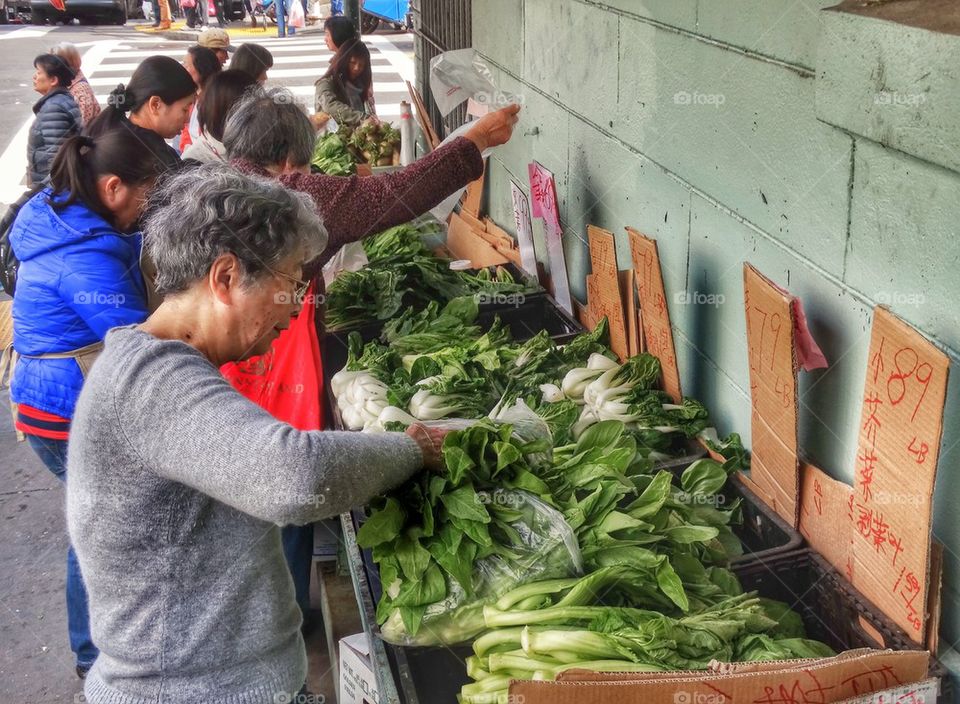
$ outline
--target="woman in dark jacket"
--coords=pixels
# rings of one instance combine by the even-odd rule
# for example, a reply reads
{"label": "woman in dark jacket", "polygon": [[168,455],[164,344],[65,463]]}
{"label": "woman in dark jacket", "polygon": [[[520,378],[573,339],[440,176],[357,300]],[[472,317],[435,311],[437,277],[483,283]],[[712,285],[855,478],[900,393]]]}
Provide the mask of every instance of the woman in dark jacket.
{"label": "woman in dark jacket", "polygon": [[373,85],[371,64],[369,50],[363,42],[358,39],[344,43],[334,56],[325,75],[315,83],[315,109],[317,114],[327,115],[332,118],[340,125],[346,125],[355,128],[368,118],[376,116],[373,95]]}
{"label": "woman in dark jacket", "polygon": [[81,131],[82,119],[77,103],[68,90],[76,74],[63,59],[53,54],[43,54],[35,58],[34,65],[36,70],[33,79],[34,90],[44,96],[32,107],[36,117],[29,134],[28,149],[29,181],[31,185],[39,184],[48,176],[55,156],[61,144],[70,136]]}
{"label": "woman in dark jacket", "polygon": [[[14,348],[21,356],[11,380],[11,398],[19,405],[16,425],[48,469],[61,481],[65,480],[67,445],[74,408],[88,367],[107,331],[115,326],[141,322],[147,317],[147,299],[139,269],[141,238],[135,230],[147,191],[164,168],[163,160],[128,128],[110,129],[95,139],[77,135],[66,140],[53,162],[50,187],[41,191],[23,206],[10,230],[10,241],[20,260],[14,304]],[[84,676],[99,653],[91,640],[86,593],[72,548],[68,553],[66,587],[69,636],[78,675]]]}
{"label": "woman in dark jacket", "polygon": [[87,134],[94,137],[112,128],[123,125],[134,132],[171,168],[179,168],[181,160],[178,152],[165,141],[178,136],[186,124],[197,95],[197,86],[187,69],[172,57],[164,56],[151,56],[144,60],[134,72],[128,84],[118,86],[109,96],[108,105],[86,129]]}

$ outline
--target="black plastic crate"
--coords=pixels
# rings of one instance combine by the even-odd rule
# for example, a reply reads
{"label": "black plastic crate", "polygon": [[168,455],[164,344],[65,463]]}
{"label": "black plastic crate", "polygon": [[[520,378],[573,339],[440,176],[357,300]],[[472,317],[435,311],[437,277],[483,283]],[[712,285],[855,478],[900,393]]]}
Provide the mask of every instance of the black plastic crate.
{"label": "black plastic crate", "polygon": [[804,540],[801,534],[786,522],[742,482],[735,474],[728,482],[724,490],[724,495],[730,499],[741,498],[742,523],[734,527],[734,531],[744,545],[745,554],[731,561],[732,566],[745,565],[764,562],[778,555],[795,551],[803,546]]}
{"label": "black plastic crate", "polygon": [[[788,553],[776,555],[762,561],[732,567],[745,591],[755,591],[761,596],[784,602],[800,615],[805,626],[807,637],[824,642],[837,652],[860,648],[885,648],[895,650],[924,650],[911,640],[905,631],[884,615],[882,611],[865,597],[842,575],[820,555],[809,547]],[[946,670],[937,660],[931,659],[930,677],[940,678],[941,691],[938,701],[946,702],[952,701],[952,685]],[[868,623],[870,630],[864,628],[863,623]]]}

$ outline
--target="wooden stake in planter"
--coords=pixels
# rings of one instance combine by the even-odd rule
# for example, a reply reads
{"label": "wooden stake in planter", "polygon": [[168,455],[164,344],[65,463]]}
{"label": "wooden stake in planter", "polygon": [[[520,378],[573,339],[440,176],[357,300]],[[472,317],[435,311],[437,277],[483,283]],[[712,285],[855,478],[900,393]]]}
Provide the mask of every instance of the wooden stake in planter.
{"label": "wooden stake in planter", "polygon": [[678,404],[682,397],[681,386],[669,313],[657,245],[656,241],[643,235],[635,229],[627,227],[635,279],[639,293],[642,334],[646,350],[661,360],[662,387]]}
{"label": "wooden stake in planter", "polygon": [[949,366],[948,358],[918,332],[884,308],[876,308],[874,317],[865,386],[851,509],[854,524],[853,557],[849,579],[859,589],[909,634],[916,643],[923,645],[927,627],[930,568],[932,501],[943,426],[942,418]]}
{"label": "wooden stake in planter", "polygon": [[794,315],[791,297],[749,265],[744,264],[744,285],[752,407],[752,447],[751,478],[765,500],[792,526],[798,526],[800,487],[797,442],[797,360],[794,331]]}

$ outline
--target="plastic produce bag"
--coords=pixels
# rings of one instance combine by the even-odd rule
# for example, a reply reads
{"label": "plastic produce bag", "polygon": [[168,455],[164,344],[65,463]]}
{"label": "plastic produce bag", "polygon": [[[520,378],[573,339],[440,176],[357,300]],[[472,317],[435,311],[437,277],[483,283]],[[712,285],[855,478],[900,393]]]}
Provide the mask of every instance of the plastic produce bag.
{"label": "plastic produce bag", "polygon": [[362,242],[345,243],[323,268],[323,276],[326,287],[330,286],[340,273],[346,271],[353,272],[364,268],[369,263]]}
{"label": "plastic produce bag", "polygon": [[447,597],[427,607],[419,629],[412,637],[404,626],[399,610],[392,611],[380,629],[384,640],[397,645],[414,646],[451,645],[472,639],[485,629],[482,612],[484,606],[493,602],[505,593],[521,585],[538,580],[576,576],[582,574],[583,562],[574,532],[559,511],[535,496],[523,491],[498,489],[491,492],[477,492],[482,501],[517,511],[517,519],[508,523],[514,530],[514,541],[508,548],[513,555],[509,561],[497,553],[474,563],[474,596],[470,599],[456,581],[447,577]]}
{"label": "plastic produce bag", "polygon": [[267,353],[239,362],[231,362],[221,366],[221,373],[240,393],[266,410],[279,420],[301,430],[320,430],[323,426],[322,407],[320,401],[323,380],[318,337],[315,322],[315,283],[310,286],[299,314],[273,343]]}
{"label": "plastic produce bag", "polygon": [[498,93],[492,78],[491,70],[479,59],[475,49],[468,48],[441,53],[430,61],[430,88],[436,104],[442,116],[446,116],[470,97],[482,103],[487,102]]}

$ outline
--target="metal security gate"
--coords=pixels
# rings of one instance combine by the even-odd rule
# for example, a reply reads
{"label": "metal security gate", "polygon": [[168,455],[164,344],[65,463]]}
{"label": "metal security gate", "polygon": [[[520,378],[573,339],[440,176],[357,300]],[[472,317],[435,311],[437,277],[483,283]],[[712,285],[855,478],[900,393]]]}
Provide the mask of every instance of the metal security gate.
{"label": "metal security gate", "polygon": [[450,113],[446,118],[442,118],[429,89],[429,69],[431,60],[439,54],[449,50],[472,47],[471,0],[413,0],[411,7],[414,21],[417,86],[422,95],[434,128],[442,139],[466,121],[466,109],[464,105]]}

